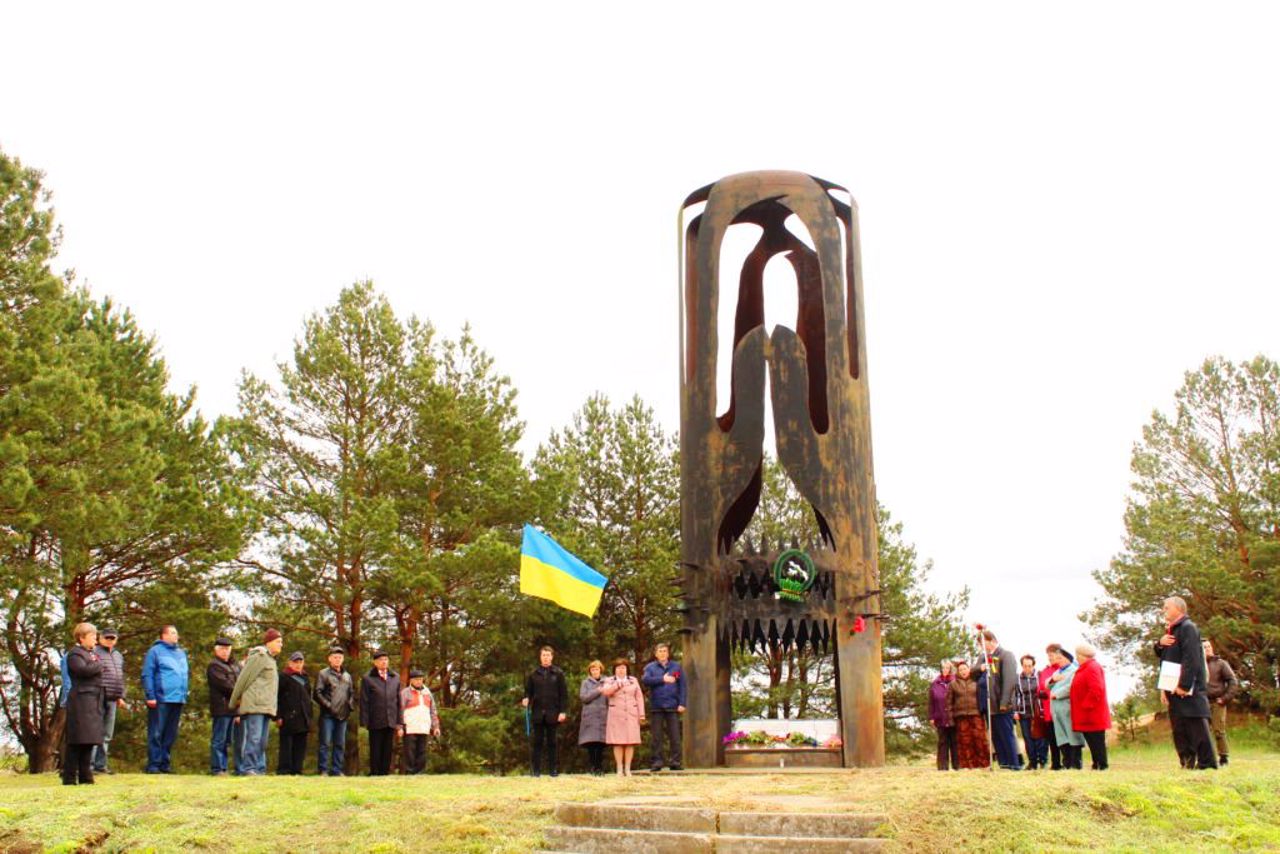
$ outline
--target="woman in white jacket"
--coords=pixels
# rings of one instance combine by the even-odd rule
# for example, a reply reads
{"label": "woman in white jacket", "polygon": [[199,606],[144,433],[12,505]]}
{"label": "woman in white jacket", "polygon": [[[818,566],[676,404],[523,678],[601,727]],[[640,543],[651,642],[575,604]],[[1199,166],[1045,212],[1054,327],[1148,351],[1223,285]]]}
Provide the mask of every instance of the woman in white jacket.
{"label": "woman in white jacket", "polygon": [[432,693],[424,684],[424,672],[414,668],[410,673],[410,685],[401,691],[401,705],[404,723],[401,729],[403,740],[403,774],[420,774],[426,770],[428,735],[440,738],[440,723],[437,709]]}

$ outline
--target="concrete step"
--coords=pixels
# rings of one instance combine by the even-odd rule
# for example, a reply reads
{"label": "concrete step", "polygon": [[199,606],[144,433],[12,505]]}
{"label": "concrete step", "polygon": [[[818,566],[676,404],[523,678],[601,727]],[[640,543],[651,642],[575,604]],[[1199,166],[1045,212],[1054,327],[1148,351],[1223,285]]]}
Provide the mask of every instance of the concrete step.
{"label": "concrete step", "polygon": [[724,812],[719,812],[717,829],[720,833],[744,836],[760,836],[858,838],[871,836],[886,819],[884,815],[844,813]]}
{"label": "concrete step", "polygon": [[544,832],[548,845],[556,849],[583,854],[616,854],[622,850],[631,854],[703,854],[715,851],[712,841],[712,834],[684,833],[604,828],[552,826]]}
{"label": "concrete step", "polygon": [[617,804],[601,804],[562,802],[555,807],[555,818],[560,824],[577,827],[607,828],[689,833],[717,833],[717,811],[711,809],[680,807]]}
{"label": "concrete step", "polygon": [[842,813],[799,813],[720,811],[708,808],[564,802],[556,805],[555,818],[560,824],[577,827],[623,829],[688,833],[716,833],[750,837],[760,836],[857,838],[869,836],[885,820],[883,815]]}
{"label": "concrete step", "polygon": [[886,851],[889,843],[888,839],[823,837],[807,836],[796,837],[786,836],[760,836],[719,834],[712,837],[715,854],[805,854],[810,851],[819,854],[861,854]]}
{"label": "concrete step", "polygon": [[621,850],[633,854],[811,854],[863,854],[886,851],[889,841],[884,839],[851,839],[807,836],[802,837],[754,836],[729,834],[683,833],[605,828],[554,826],[545,831],[547,843],[556,850],[581,854],[616,854]]}

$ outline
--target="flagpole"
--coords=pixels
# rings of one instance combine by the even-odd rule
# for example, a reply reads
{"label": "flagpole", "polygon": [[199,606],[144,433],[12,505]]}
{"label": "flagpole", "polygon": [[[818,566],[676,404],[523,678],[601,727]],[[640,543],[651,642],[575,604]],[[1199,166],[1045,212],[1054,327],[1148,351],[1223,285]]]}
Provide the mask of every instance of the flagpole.
{"label": "flagpole", "polygon": [[[988,754],[989,760],[994,752],[993,737],[993,719],[994,715],[992,701],[991,658],[983,643],[982,633],[986,627],[978,622],[975,626],[978,649],[985,662],[985,670],[984,674],[987,685],[987,721],[986,732],[988,744]],[[991,759],[990,770],[994,773],[996,769],[996,762]]]}

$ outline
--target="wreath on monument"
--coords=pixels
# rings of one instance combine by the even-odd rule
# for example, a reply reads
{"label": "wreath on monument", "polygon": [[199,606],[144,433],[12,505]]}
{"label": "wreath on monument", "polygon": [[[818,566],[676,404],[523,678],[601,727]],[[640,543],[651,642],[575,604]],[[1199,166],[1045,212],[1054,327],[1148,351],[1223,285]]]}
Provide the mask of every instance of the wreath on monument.
{"label": "wreath on monument", "polygon": [[813,560],[804,552],[798,549],[789,549],[780,553],[773,566],[773,576],[777,591],[774,596],[779,599],[796,602],[802,602],[806,593],[811,589],[816,579],[817,571]]}

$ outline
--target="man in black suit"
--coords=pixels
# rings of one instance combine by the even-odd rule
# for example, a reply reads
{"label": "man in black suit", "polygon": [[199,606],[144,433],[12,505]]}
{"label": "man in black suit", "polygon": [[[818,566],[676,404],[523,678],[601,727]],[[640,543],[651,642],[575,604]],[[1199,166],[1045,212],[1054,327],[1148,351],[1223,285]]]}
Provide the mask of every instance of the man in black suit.
{"label": "man in black suit", "polygon": [[562,671],[553,665],[554,650],[549,646],[542,646],[539,652],[540,664],[527,678],[522,706],[529,708],[532,740],[531,763],[532,775],[536,777],[541,775],[543,753],[545,749],[547,770],[552,777],[558,776],[556,745],[556,735],[559,724],[565,721],[568,702],[566,679]]}
{"label": "man in black suit", "polygon": [[1207,692],[1207,668],[1199,630],[1187,615],[1187,604],[1181,597],[1170,597],[1164,601],[1162,608],[1168,629],[1156,644],[1156,653],[1161,662],[1177,662],[1181,669],[1178,684],[1173,691],[1165,692],[1175,739],[1184,768],[1218,768],[1209,727],[1210,709]]}

